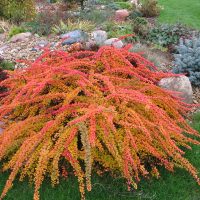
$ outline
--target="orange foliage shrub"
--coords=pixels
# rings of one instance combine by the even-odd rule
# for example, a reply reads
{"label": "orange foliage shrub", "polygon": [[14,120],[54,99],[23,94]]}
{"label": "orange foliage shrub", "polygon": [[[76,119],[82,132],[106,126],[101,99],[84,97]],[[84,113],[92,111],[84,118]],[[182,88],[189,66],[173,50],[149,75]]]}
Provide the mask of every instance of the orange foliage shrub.
{"label": "orange foliage shrub", "polygon": [[180,147],[190,148],[190,144],[200,144],[189,135],[200,135],[189,127],[184,118],[190,107],[177,99],[169,92],[159,88],[156,84],[161,78],[173,75],[157,71],[153,64],[146,60],[139,54],[129,52],[126,47],[120,50],[113,47],[102,47],[98,52],[86,51],[71,53],[46,50],[43,55],[39,58],[26,69],[17,70],[7,79],[0,83],[0,85],[8,89],[1,94],[0,101],[0,120],[5,122],[5,129],[0,138],[0,158],[3,163],[3,170],[12,170],[1,195],[2,199],[11,187],[16,175],[20,174],[21,181],[27,176],[34,182],[35,186],[34,200],[39,200],[39,189],[46,174],[50,174],[52,185],[59,184],[59,178],[62,174],[61,168],[68,174],[70,165],[73,169],[74,175],[78,177],[79,185],[82,198],[85,199],[85,187],[89,192],[91,188],[91,173],[99,170],[120,173],[127,181],[128,185],[136,187],[142,176],[147,176],[151,174],[158,176],[159,172],[156,166],[161,165],[172,172],[175,166],[184,168],[200,183],[196,169],[184,156],[184,151]]}

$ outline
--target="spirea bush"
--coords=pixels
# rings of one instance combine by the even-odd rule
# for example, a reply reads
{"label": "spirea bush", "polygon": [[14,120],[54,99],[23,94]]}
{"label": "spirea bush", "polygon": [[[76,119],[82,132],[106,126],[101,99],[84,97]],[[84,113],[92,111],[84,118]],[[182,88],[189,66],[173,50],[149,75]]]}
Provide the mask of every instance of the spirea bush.
{"label": "spirea bush", "polygon": [[93,173],[108,171],[123,176],[128,185],[136,188],[140,178],[152,175],[159,176],[158,166],[164,166],[168,171],[173,171],[175,167],[185,168],[200,184],[196,169],[184,156],[184,148],[190,149],[190,144],[200,144],[199,140],[191,139],[199,134],[188,125],[184,118],[190,106],[180,101],[170,93],[158,87],[157,82],[162,78],[176,75],[157,71],[154,65],[137,53],[129,52],[127,46],[122,49],[116,49],[112,47],[101,47],[98,52],[88,51],[70,53],[59,51],[47,51],[33,63],[26,62],[30,67],[16,71],[7,79],[0,83],[0,85],[8,89],[1,94],[0,101],[0,121],[4,122],[5,130],[0,136],[0,159],[3,165],[3,171],[10,170],[11,172],[1,195],[2,199],[11,187],[15,178],[19,175],[21,181],[27,176],[35,185],[34,200],[39,200],[39,189],[45,177],[50,176],[52,185],[58,184],[64,170],[64,174],[73,172],[78,179],[81,198],[85,200],[85,190],[92,190],[91,177]]}
{"label": "spirea bush", "polygon": [[178,47],[177,45],[177,49],[178,53],[176,54],[175,55],[175,66],[173,70],[176,73],[182,73],[186,74],[189,78],[192,84],[196,86],[200,86],[200,38],[194,38],[190,40],[186,39],[187,40],[180,40],[180,43]]}

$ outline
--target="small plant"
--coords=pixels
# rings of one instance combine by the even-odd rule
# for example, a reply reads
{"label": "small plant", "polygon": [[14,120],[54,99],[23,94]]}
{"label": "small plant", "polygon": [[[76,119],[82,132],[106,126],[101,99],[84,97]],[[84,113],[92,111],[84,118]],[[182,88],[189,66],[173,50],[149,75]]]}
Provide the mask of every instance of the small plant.
{"label": "small plant", "polygon": [[186,74],[189,78],[192,84],[196,86],[200,86],[200,38],[194,38],[190,40],[188,39],[185,40],[181,39],[180,42],[179,46],[177,46],[177,48],[178,54],[175,54],[175,63],[174,61],[175,66],[173,70],[175,74],[176,73],[182,73]]}
{"label": "small plant", "polygon": [[[121,37],[125,35],[133,34],[132,26],[131,24],[126,22],[118,23],[114,21],[107,21],[109,22],[105,22],[102,26],[103,31],[104,30],[108,33],[108,37],[111,38],[117,38]],[[132,42],[136,40],[135,36],[131,36],[126,38],[125,37],[125,41],[130,42]]]}
{"label": "small plant", "polygon": [[136,17],[134,21],[133,19],[133,29],[134,33],[136,33],[138,35],[143,37],[144,38],[148,35],[149,29],[150,28],[149,25],[148,21],[144,18],[142,17],[137,17],[137,19]]}
{"label": "small plant", "polygon": [[9,29],[8,37],[11,38],[11,37],[20,33],[26,32],[26,29],[24,27],[18,26],[15,26],[11,27],[10,31]]}
{"label": "small plant", "polygon": [[11,25],[8,21],[4,20],[0,20],[0,33],[8,32],[10,29]]}
{"label": "small plant", "polygon": [[0,62],[0,68],[4,70],[9,70],[13,71],[15,68],[15,64],[9,61],[3,60],[1,61]]}
{"label": "small plant", "polygon": [[108,7],[115,10],[124,9],[131,10],[133,7],[131,3],[130,2],[126,2],[120,1],[122,2],[118,1],[120,2],[112,2],[107,5]]}
{"label": "small plant", "polygon": [[155,17],[159,15],[161,10],[161,8],[158,4],[158,1],[156,0],[143,0],[141,6],[140,10],[144,17]]}
{"label": "small plant", "polygon": [[0,27],[0,34],[4,33],[4,31],[2,27]]}
{"label": "small plant", "polygon": [[36,18],[32,21],[30,22],[24,23],[24,27],[28,30],[33,33],[36,33],[40,35],[47,35],[51,33],[54,26],[59,24],[62,19],[64,21],[68,19],[68,14],[67,16],[66,12],[62,12],[59,10],[54,11],[50,10],[48,8],[41,11],[41,12],[37,14]]}
{"label": "small plant", "polygon": [[128,18],[131,20],[134,20],[138,17],[142,17],[142,13],[138,10],[133,10],[130,14]]}
{"label": "small plant", "polygon": [[71,31],[75,30],[79,29],[77,30],[82,30],[86,32],[90,32],[95,29],[95,24],[93,22],[84,20],[79,20],[74,22],[68,19],[66,23],[65,23],[61,20],[59,25],[55,25],[52,29],[52,32],[57,34],[61,34]]}
{"label": "small plant", "polygon": [[0,136],[0,155],[3,171],[10,171],[10,175],[1,194],[0,199],[4,198],[8,191],[12,186],[14,181],[18,176],[22,181],[27,177],[35,184],[34,200],[39,200],[39,190],[45,177],[50,177],[53,186],[59,183],[59,178],[64,173],[74,174],[78,179],[81,198],[85,200],[85,190],[91,191],[92,187],[91,178],[92,174],[96,172],[102,173],[106,171],[122,176],[127,182],[127,186],[136,188],[141,177],[159,176],[159,165],[170,171],[177,167],[187,170],[200,185],[197,169],[184,157],[184,149],[191,149],[190,144],[200,144],[194,136],[200,137],[199,133],[192,129],[184,118],[191,107],[173,96],[168,92],[156,85],[161,78],[174,76],[174,74],[164,73],[157,70],[153,63],[147,60],[137,53],[129,52],[128,45],[124,48],[118,50],[113,47],[101,47],[97,52],[91,51],[85,51],[70,53],[59,51],[53,51],[46,49],[42,56],[32,63],[28,68],[14,71],[10,77],[0,83],[0,87],[6,87],[6,91],[0,94],[0,121],[4,122],[5,130]]}
{"label": "small plant", "polygon": [[132,26],[130,24],[126,23],[122,23],[120,24],[115,24],[117,25],[113,26],[112,31],[111,29],[108,33],[108,36],[109,38],[114,37],[112,38],[117,38],[124,35],[131,34],[133,33],[132,28]]}
{"label": "small plant", "polygon": [[82,20],[91,21],[96,24],[99,25],[100,25],[106,21],[109,21],[113,15],[113,11],[108,9],[104,10],[98,10],[94,9],[90,11],[83,11],[81,12],[81,16],[80,16]]}
{"label": "small plant", "polygon": [[152,43],[157,44],[164,47],[169,47],[170,45],[174,45],[178,44],[180,38],[190,38],[191,36],[191,31],[187,28],[184,26],[180,24],[171,25],[167,24],[160,24],[156,26],[150,29],[150,30],[148,33],[147,40],[151,42]]}

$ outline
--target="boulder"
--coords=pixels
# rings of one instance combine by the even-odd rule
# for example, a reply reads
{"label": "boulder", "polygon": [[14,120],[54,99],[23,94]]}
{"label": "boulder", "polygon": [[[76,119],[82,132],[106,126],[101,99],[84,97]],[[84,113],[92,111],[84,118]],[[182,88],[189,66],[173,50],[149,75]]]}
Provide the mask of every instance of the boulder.
{"label": "boulder", "polygon": [[128,17],[130,13],[129,12],[127,9],[123,9],[121,10],[117,10],[115,13],[115,17],[114,17],[116,21],[120,22],[125,21]]}
{"label": "boulder", "polygon": [[166,78],[161,79],[158,84],[159,86],[168,90],[174,91],[179,93],[175,93],[174,95],[182,98],[182,102],[183,101],[188,104],[193,103],[193,98],[192,100],[193,93],[191,83],[189,80],[189,78],[183,75],[183,76],[172,77]]}
{"label": "boulder", "polygon": [[12,37],[11,37],[10,41],[14,43],[16,42],[27,41],[32,35],[32,33],[28,32],[24,32],[26,33],[21,33],[17,34]]}
{"label": "boulder", "polygon": [[64,40],[62,43],[62,45],[69,45],[79,42],[86,42],[88,39],[88,34],[81,30],[75,30],[70,32],[69,32],[61,35],[60,38]]}
{"label": "boulder", "polygon": [[104,44],[104,43],[107,39],[108,36],[106,31],[98,30],[94,31],[93,31],[91,35],[92,35],[92,39],[96,42],[96,44],[100,46]]}
{"label": "boulder", "polygon": [[124,45],[122,41],[117,38],[111,38],[107,40],[104,42],[105,47],[106,46],[114,46],[116,48],[122,48]]}

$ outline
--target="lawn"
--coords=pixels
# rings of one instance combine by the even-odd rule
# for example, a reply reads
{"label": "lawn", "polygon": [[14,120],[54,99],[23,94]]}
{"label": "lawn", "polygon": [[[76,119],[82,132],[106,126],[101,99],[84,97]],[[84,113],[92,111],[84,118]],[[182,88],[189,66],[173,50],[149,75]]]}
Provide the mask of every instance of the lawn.
{"label": "lawn", "polygon": [[[86,197],[87,200],[130,200],[170,200],[200,200],[200,188],[190,175],[184,170],[177,169],[174,173],[170,173],[163,169],[161,169],[162,175],[160,179],[156,179],[142,180],[137,191],[127,192],[126,186],[121,178],[113,179],[109,176],[99,177],[94,177],[92,182],[93,184],[93,188],[92,192],[88,193]],[[48,179],[44,182],[40,191],[41,196],[41,200],[80,200],[80,197],[78,189],[78,183],[74,177],[71,177],[66,180],[61,180],[61,182],[56,188],[52,188]],[[28,182],[22,182],[15,181],[14,187],[8,193],[5,200],[31,200],[33,196],[33,186],[28,185]],[[200,146],[194,146],[192,151],[187,151],[186,156],[191,162],[195,166],[200,170]],[[200,113],[194,117],[194,128],[200,131]],[[6,180],[8,174],[4,173],[5,174],[0,174],[0,191],[2,190]]]}
{"label": "lawn", "polygon": [[173,23],[180,22],[194,28],[200,29],[200,0],[159,0],[160,6],[161,4],[164,8],[164,9],[161,13],[159,20],[161,22],[169,23]]}

